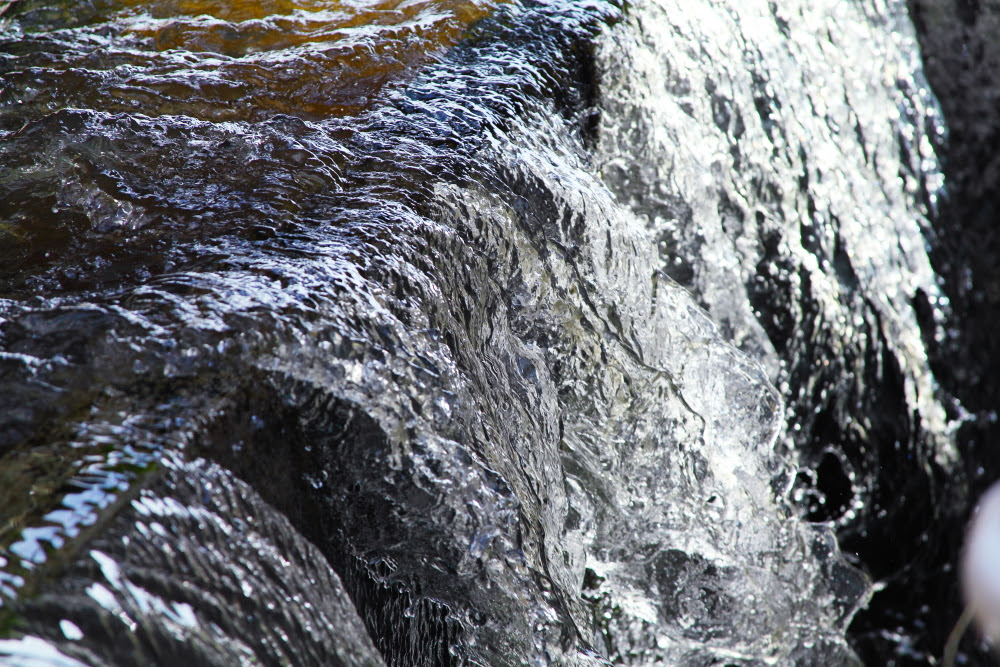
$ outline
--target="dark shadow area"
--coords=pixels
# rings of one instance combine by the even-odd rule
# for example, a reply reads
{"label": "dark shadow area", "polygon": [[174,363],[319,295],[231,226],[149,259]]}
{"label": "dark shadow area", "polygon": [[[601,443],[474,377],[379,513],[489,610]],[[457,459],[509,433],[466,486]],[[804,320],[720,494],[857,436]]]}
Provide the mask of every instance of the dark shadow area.
{"label": "dark shadow area", "polygon": [[[939,202],[929,202],[932,213],[931,259],[950,304],[945,340],[934,339],[930,305],[920,293],[915,304],[931,357],[931,365],[945,395],[954,396],[970,415],[956,437],[965,472],[964,479],[943,479],[937,470],[932,490],[953,490],[944,497],[925,494],[926,490],[883,487],[876,502],[900,503],[900,494],[906,494],[908,513],[899,516],[898,531],[921,538],[914,546],[924,545],[898,575],[884,581],[886,586],[852,624],[849,636],[866,664],[926,664],[929,655],[940,658],[945,639],[963,608],[956,567],[964,537],[964,527],[977,499],[1000,475],[1000,450],[994,444],[1000,436],[995,412],[1000,402],[1000,377],[998,365],[1000,338],[1000,231],[997,218],[1000,186],[1000,2],[974,0],[908,0],[908,5],[921,47],[926,76],[941,105],[948,132],[943,144],[935,147],[942,160],[947,196]],[[958,665],[996,665],[996,657],[970,630],[963,639]],[[890,636],[893,626],[924,640],[915,652],[902,651]],[[882,564],[878,551],[862,555],[877,576]],[[937,508],[954,501],[960,505],[945,513]],[[902,462],[885,460],[887,468]],[[928,524],[926,516],[935,516],[935,523]]]}
{"label": "dark shadow area", "polygon": [[295,528],[321,550],[342,581],[386,665],[453,665],[453,649],[461,642],[462,628],[445,604],[423,597],[419,578],[398,575],[393,559],[385,555],[407,535],[430,543],[434,534],[414,535],[413,525],[420,521],[410,516],[409,527],[403,524],[407,514],[415,514],[423,499],[429,505],[433,498],[413,483],[413,470],[392,470],[389,443],[382,429],[358,407],[309,387],[291,386],[281,378],[261,377],[244,385],[227,411],[203,431],[197,452],[232,470],[240,478],[252,486],[266,501],[285,514]]}

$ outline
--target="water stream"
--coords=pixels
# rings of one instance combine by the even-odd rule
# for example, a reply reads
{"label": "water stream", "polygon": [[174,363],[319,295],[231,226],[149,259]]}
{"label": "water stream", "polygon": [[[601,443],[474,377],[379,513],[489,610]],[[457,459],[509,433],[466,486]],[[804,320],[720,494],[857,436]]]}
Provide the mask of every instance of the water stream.
{"label": "water stream", "polygon": [[[16,664],[724,665],[929,663],[940,651],[958,600],[920,587],[947,574],[957,527],[971,503],[957,429],[972,418],[935,381],[932,356],[949,336],[949,304],[927,250],[944,183],[936,151],[946,130],[922,69],[915,31],[903,3],[544,0],[538,2],[266,0],[90,0],[85,3],[20,1],[0,19],[0,633],[0,659]],[[970,644],[967,661],[988,655]]]}

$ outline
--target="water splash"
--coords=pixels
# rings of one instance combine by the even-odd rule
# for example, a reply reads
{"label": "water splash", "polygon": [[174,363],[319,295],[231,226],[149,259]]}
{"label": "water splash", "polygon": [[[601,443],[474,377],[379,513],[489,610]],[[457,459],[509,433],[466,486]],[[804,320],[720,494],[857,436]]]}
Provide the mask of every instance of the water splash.
{"label": "water splash", "polygon": [[[871,592],[869,581],[840,554],[830,525],[800,520],[790,493],[800,467],[810,474],[829,451],[850,481],[843,512],[831,502],[812,517],[850,528],[877,511],[875,465],[836,439],[815,443],[822,424],[867,438],[882,402],[867,403],[871,386],[905,406],[908,435],[899,439],[920,466],[949,467],[954,458],[910,301],[918,291],[937,300],[918,225],[939,184],[921,130],[932,111],[895,13],[826,6],[785,16],[765,4],[688,10],[668,4],[536,3],[489,7],[476,5],[197,4],[119,2],[76,15],[30,3],[15,19],[0,60],[0,233],[8,242],[0,272],[3,488],[9,488],[0,580],[14,631],[42,638],[73,659],[154,660],[161,639],[171,651],[224,665],[247,658],[321,662],[325,651],[354,651],[377,664],[672,664],[852,661],[844,630]],[[817,38],[830,23],[870,50],[831,69]],[[851,69],[879,57],[899,69],[891,83],[874,67]],[[350,605],[318,610],[331,589],[350,596]],[[250,606],[246,617],[222,614],[231,598]],[[359,43],[380,45],[360,60],[343,55]],[[53,576],[61,562],[79,576]],[[138,639],[118,641],[123,626]]]}

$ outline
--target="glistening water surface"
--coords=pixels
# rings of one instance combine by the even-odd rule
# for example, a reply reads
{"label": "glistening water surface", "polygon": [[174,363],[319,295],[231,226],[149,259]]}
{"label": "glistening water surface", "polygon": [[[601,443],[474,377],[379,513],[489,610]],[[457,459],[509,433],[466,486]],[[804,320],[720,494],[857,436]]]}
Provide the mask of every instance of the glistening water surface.
{"label": "glistening water surface", "polygon": [[0,655],[88,664],[679,664],[852,664],[858,659],[926,662],[938,651],[950,620],[914,610],[952,538],[965,494],[953,431],[963,413],[936,388],[925,345],[945,332],[947,305],[927,257],[927,230],[943,183],[932,146],[942,128],[902,3],[637,2],[265,2],[96,0],[86,3],[22,1],[6,13],[0,45],[0,628]]}

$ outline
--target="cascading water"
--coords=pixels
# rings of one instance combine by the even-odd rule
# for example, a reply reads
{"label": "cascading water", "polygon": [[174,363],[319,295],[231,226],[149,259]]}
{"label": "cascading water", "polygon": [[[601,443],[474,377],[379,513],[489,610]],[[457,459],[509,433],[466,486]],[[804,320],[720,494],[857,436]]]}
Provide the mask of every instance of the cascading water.
{"label": "cascading water", "polygon": [[954,576],[927,565],[952,545],[969,501],[954,432],[963,420],[963,410],[938,390],[926,351],[945,342],[948,304],[927,255],[930,221],[944,192],[933,145],[941,143],[942,117],[923,79],[912,29],[901,4],[742,3],[693,11],[653,2],[647,15],[637,11],[618,30],[607,59],[599,156],[604,182],[651,227],[663,251],[663,270],[690,289],[734,344],[763,363],[788,404],[787,427],[780,439],[782,451],[795,451],[802,465],[794,494],[810,520],[835,524],[845,549],[878,580],[879,595],[855,623],[855,640],[871,659],[897,650],[918,662],[933,660],[960,608],[941,619],[940,594],[922,591],[954,583]]}
{"label": "cascading water", "polygon": [[930,370],[924,339],[943,334],[945,307],[923,240],[942,184],[933,149],[940,126],[901,4],[676,2],[380,3],[96,0],[83,6],[25,0],[7,16],[0,46],[0,579],[0,657],[23,664],[176,664],[853,664],[858,657],[924,660],[938,647],[880,620],[911,600],[882,593],[922,579],[916,564],[885,555],[894,534],[915,550],[943,533],[904,526],[913,507],[964,505],[955,442],[956,408],[942,399]]}

